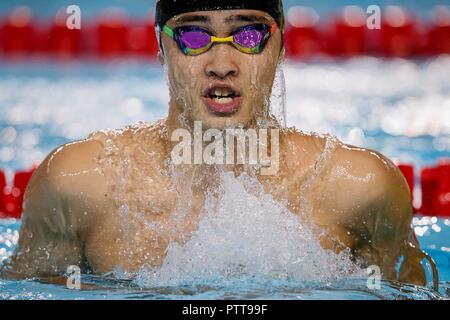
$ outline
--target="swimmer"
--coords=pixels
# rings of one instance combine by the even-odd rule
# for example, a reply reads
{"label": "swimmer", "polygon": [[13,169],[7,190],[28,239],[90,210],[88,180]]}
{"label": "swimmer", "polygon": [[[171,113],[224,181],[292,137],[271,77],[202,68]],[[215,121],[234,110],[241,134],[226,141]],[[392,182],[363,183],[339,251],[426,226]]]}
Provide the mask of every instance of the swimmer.
{"label": "swimmer", "polygon": [[[201,122],[204,129],[279,127],[279,166],[275,175],[255,174],[265,191],[304,221],[309,221],[321,231],[318,240],[324,248],[336,251],[349,250],[356,261],[363,266],[378,265],[386,279],[424,285],[426,280],[421,261],[425,258],[411,228],[412,210],[409,188],[400,171],[388,158],[374,151],[344,144],[331,137],[304,133],[292,128],[284,128],[271,113],[267,102],[271,95],[277,69],[284,56],[283,38],[284,18],[281,0],[180,1],[159,0],[156,9],[156,23],[159,46],[158,58],[167,73],[170,96],[168,117],[151,124],[142,123],[119,130],[94,132],[86,139],[66,144],[53,150],[35,172],[26,190],[23,217],[17,250],[1,271],[4,277],[26,278],[30,277],[51,278],[63,275],[71,264],[79,266],[85,271],[103,275],[118,268],[134,273],[144,266],[158,267],[163,263],[170,241],[186,242],[198,225],[207,191],[214,186],[217,165],[182,165],[181,174],[176,175],[170,162],[172,150],[175,144],[171,139],[175,130],[182,128],[193,131],[194,122]],[[223,165],[223,170],[232,170],[236,176],[247,170],[245,165]],[[182,204],[190,211],[180,219],[175,213]],[[398,273],[395,267],[401,258],[402,262]]]}

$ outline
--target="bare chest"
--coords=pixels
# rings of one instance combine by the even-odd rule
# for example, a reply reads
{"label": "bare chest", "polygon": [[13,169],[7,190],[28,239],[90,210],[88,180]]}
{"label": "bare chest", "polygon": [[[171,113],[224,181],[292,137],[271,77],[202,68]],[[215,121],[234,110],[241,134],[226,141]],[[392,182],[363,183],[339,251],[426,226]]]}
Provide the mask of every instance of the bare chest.
{"label": "bare chest", "polygon": [[[127,183],[121,185],[119,180],[110,188],[106,207],[99,209],[96,220],[86,238],[85,249],[85,257],[96,273],[109,272],[117,268],[127,271],[136,271],[144,266],[153,267],[159,266],[163,263],[169,244],[174,241],[182,244],[188,241],[197,228],[202,216],[208,191],[215,187],[210,176],[183,176],[179,179],[168,178],[169,174],[147,175],[133,175],[133,180],[127,179]],[[328,212],[325,199],[321,199],[320,188],[315,188],[307,176],[297,176],[295,180],[287,170],[274,177],[260,179],[260,183],[266,192],[289,209],[294,215],[323,229],[340,242],[349,243],[348,236],[342,226],[343,216]],[[321,240],[324,246],[331,248],[334,242]]]}

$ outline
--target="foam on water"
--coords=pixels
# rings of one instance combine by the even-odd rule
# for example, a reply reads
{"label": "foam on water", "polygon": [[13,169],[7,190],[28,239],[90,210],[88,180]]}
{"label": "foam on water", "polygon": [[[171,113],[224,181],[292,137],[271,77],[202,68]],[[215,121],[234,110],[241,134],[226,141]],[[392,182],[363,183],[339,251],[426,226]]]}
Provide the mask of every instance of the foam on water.
{"label": "foam on water", "polygon": [[261,282],[273,280],[289,281],[298,284],[304,281],[315,280],[326,282],[345,277],[362,275],[362,271],[350,260],[349,253],[344,251],[339,254],[322,249],[310,227],[299,218],[265,192],[256,178],[244,173],[237,177],[232,173],[220,173],[219,191],[208,194],[199,226],[188,242],[183,245],[173,241],[169,246],[163,265],[159,268],[142,268],[135,282],[142,286],[176,286],[190,284],[202,285],[207,284],[224,285],[243,279]]}

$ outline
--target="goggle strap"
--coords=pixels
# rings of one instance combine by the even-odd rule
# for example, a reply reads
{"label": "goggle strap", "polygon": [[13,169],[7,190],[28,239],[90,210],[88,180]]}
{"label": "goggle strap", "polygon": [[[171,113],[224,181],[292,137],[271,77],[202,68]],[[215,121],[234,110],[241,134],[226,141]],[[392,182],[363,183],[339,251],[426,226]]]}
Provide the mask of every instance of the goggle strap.
{"label": "goggle strap", "polygon": [[276,23],[273,23],[270,30],[271,35],[273,35],[276,31],[278,27]]}
{"label": "goggle strap", "polygon": [[171,28],[166,25],[164,25],[163,30],[163,32],[167,34],[169,37],[174,38],[174,32]]}

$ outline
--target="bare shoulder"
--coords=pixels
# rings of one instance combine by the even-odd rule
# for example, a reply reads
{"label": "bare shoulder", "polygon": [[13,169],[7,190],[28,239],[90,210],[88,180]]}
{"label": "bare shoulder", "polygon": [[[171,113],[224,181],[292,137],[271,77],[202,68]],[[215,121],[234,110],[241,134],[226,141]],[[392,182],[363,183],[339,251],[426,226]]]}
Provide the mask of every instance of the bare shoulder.
{"label": "bare shoulder", "polygon": [[389,158],[377,151],[365,148],[356,147],[339,142],[338,146],[330,160],[336,177],[349,178],[354,185],[354,188],[362,188],[362,191],[368,192],[374,196],[382,196],[380,197],[392,196],[394,191],[399,201],[403,201],[410,202],[409,195],[409,188],[403,175],[399,169]]}
{"label": "bare shoulder", "polygon": [[[101,158],[109,157],[114,162],[114,155],[128,153],[132,156],[138,155],[141,146],[146,145],[155,158],[162,153],[162,144],[159,142],[161,134],[161,126],[156,123],[151,124],[137,123],[120,129],[112,130],[102,130],[91,133],[87,138],[65,144],[54,149],[46,158],[39,167],[33,180],[47,179],[57,186],[59,193],[68,195],[78,193],[89,192],[90,196],[94,197],[98,194],[103,193],[105,188],[104,173],[102,172],[100,162]],[[30,182],[29,193],[33,192],[33,186]]]}
{"label": "bare shoulder", "polygon": [[[301,190],[307,200],[313,220],[327,232],[327,236],[324,242],[331,247],[334,243],[329,244],[328,240],[334,238],[352,249],[356,257],[366,265],[375,264],[380,266],[386,278],[395,279],[395,266],[398,257],[404,250],[404,246],[411,233],[412,208],[409,188],[405,179],[398,167],[387,157],[374,150],[348,145],[331,136],[310,135],[291,132],[288,139],[291,150],[288,151],[294,159],[293,163],[302,164],[294,158],[308,158],[312,169],[306,172],[306,187]],[[419,277],[418,283],[424,282]]]}
{"label": "bare shoulder", "polygon": [[97,166],[96,159],[100,153],[103,147],[99,142],[91,138],[72,142],[60,146],[51,151],[44,161],[40,165],[30,181],[25,196],[26,198],[32,194],[42,183],[53,185],[57,192],[63,194],[72,193],[82,191],[90,183],[91,188],[93,183],[100,178],[96,170]]}
{"label": "bare shoulder", "polygon": [[281,131],[281,140],[289,150],[293,150],[296,151],[301,150],[307,152],[312,152],[317,153],[321,151],[325,145],[326,141],[325,136],[317,134],[306,132],[301,131],[294,127],[292,127]]}
{"label": "bare shoulder", "polygon": [[309,158],[308,162],[314,165],[318,165],[321,160],[323,163],[323,173],[330,181],[334,181],[338,180],[342,182],[351,181],[351,184],[357,188],[366,186],[372,190],[382,192],[388,186],[392,187],[396,186],[404,192],[409,192],[406,182],[402,174],[398,168],[389,158],[374,150],[354,146],[342,143],[334,136],[306,133],[291,129],[285,133],[285,141],[288,157],[291,157],[293,162],[298,162],[298,158]]}
{"label": "bare shoulder", "polygon": [[390,159],[378,152],[370,149],[361,148],[339,143],[332,156],[329,160],[329,164],[324,175],[326,183],[325,194],[329,195],[328,208],[335,207],[342,213],[342,217],[349,227],[355,230],[360,230],[369,235],[373,246],[388,248],[394,243],[398,243],[407,237],[410,232],[410,225],[412,217],[412,207],[409,189],[406,180],[399,169]]}
{"label": "bare shoulder", "polygon": [[326,146],[326,140],[323,136],[300,131],[295,128],[289,128],[289,129],[281,131],[280,142],[282,149],[282,153],[290,168],[295,171],[305,171],[312,168],[320,155]]}
{"label": "bare shoulder", "polygon": [[[359,245],[362,259],[375,263],[382,267],[383,272],[387,278],[396,279],[394,267],[398,257],[405,249],[404,245],[413,233],[411,222],[413,216],[410,192],[406,179],[396,165],[388,158],[377,151],[342,144],[336,149],[335,156],[331,159],[336,179],[336,195],[342,199],[343,207],[349,208],[350,216],[356,223],[351,222],[348,224],[353,231],[358,230],[369,239],[370,244],[360,240]],[[363,252],[370,247],[371,258],[365,257]],[[422,280],[414,280],[418,283],[422,283]]]}
{"label": "bare shoulder", "polygon": [[[389,210],[397,211],[398,217],[407,219],[411,214],[411,202],[409,188],[404,177],[398,168],[389,158],[374,150],[344,144],[333,136],[302,133],[291,129],[287,136],[288,146],[291,162],[296,171],[302,166],[309,166],[310,170],[307,174],[317,176],[312,183],[312,192],[317,195],[321,194],[320,207],[328,210],[347,212],[351,215],[357,211],[382,210],[381,206],[390,207]],[[298,160],[302,158],[307,160]]]}
{"label": "bare shoulder", "polygon": [[[67,264],[79,265],[82,258],[82,246],[80,242],[80,231],[87,222],[80,213],[80,208],[86,208],[93,202],[88,200],[83,203],[71,201],[71,197],[80,196],[87,190],[95,190],[95,185],[99,185],[98,177],[94,177],[95,171],[95,158],[101,147],[97,142],[87,139],[66,144],[54,149],[41,164],[33,175],[27,187],[24,197],[24,210],[17,251],[7,266],[15,274],[22,276],[40,276],[55,275],[64,271]],[[89,183],[91,183],[91,189],[86,189]]]}

